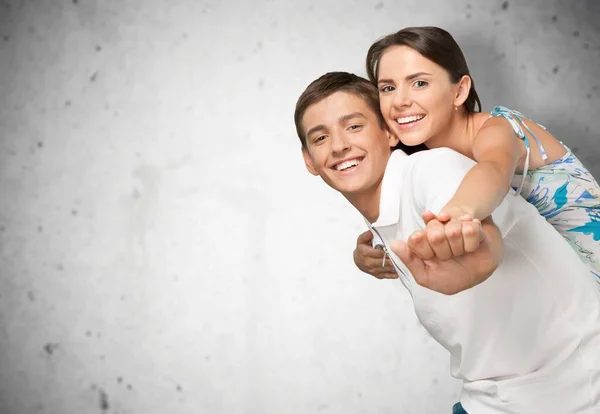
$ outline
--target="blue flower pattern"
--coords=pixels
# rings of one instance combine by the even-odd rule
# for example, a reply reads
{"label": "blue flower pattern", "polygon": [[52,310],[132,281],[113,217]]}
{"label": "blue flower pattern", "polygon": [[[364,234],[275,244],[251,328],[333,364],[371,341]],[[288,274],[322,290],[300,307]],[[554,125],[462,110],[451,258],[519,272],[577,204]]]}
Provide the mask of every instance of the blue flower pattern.
{"label": "blue flower pattern", "polygon": [[[589,265],[592,274],[600,284],[600,187],[589,171],[585,168],[577,157],[565,146],[567,153],[558,160],[536,169],[531,169],[515,174],[512,185],[514,190],[535,206],[540,213],[566,240],[585,263]],[[527,118],[522,114],[504,107],[495,107],[492,111],[492,116],[500,116],[510,120],[516,135],[525,141],[526,147],[529,148],[528,137],[520,126],[522,125],[536,142],[543,156],[546,156],[539,140],[522,120]]]}

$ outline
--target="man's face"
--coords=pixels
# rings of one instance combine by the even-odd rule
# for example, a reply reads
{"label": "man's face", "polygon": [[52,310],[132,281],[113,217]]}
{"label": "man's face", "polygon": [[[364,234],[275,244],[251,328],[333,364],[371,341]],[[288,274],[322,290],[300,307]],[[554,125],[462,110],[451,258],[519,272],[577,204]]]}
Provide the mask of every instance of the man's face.
{"label": "man's face", "polygon": [[357,95],[346,92],[337,92],[309,107],[302,118],[302,125],[306,135],[307,148],[302,150],[307,169],[314,175],[318,175],[331,187],[345,195],[356,195],[377,189],[382,178],[393,146],[399,141],[380,126],[376,115],[364,100]]}

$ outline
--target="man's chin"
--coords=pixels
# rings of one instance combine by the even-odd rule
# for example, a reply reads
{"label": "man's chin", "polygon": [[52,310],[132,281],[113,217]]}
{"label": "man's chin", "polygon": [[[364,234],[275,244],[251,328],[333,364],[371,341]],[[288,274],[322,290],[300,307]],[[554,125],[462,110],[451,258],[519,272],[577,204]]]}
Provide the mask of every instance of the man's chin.
{"label": "man's chin", "polygon": [[345,195],[348,194],[358,194],[363,192],[367,190],[369,186],[366,183],[365,177],[360,177],[355,175],[355,176],[344,179],[340,179],[339,177],[327,177],[327,180],[322,176],[327,185],[333,189]]}
{"label": "man's chin", "polygon": [[363,193],[367,191],[368,190],[367,186],[363,185],[346,185],[342,186],[339,186],[336,190],[346,196],[355,196]]}

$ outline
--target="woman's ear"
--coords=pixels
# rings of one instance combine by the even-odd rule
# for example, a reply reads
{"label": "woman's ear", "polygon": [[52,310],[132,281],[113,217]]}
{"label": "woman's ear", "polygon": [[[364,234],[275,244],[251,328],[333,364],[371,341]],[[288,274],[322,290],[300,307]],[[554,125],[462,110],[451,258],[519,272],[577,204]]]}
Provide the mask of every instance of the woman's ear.
{"label": "woman's ear", "polygon": [[456,93],[454,101],[454,106],[459,107],[464,104],[468,97],[472,86],[472,81],[469,75],[463,75],[459,81],[456,85]]}

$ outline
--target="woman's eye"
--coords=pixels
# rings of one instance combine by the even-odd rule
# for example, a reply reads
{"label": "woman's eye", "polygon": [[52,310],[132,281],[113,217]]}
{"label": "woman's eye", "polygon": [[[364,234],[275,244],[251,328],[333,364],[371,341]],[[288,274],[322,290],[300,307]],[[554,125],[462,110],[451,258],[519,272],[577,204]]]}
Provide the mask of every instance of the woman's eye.
{"label": "woman's eye", "polygon": [[382,92],[390,92],[394,90],[393,86],[388,85],[383,87],[379,90]]}
{"label": "woman's eye", "polygon": [[428,83],[427,82],[422,80],[419,80],[414,83],[414,84],[417,88],[421,88],[427,86]]}

